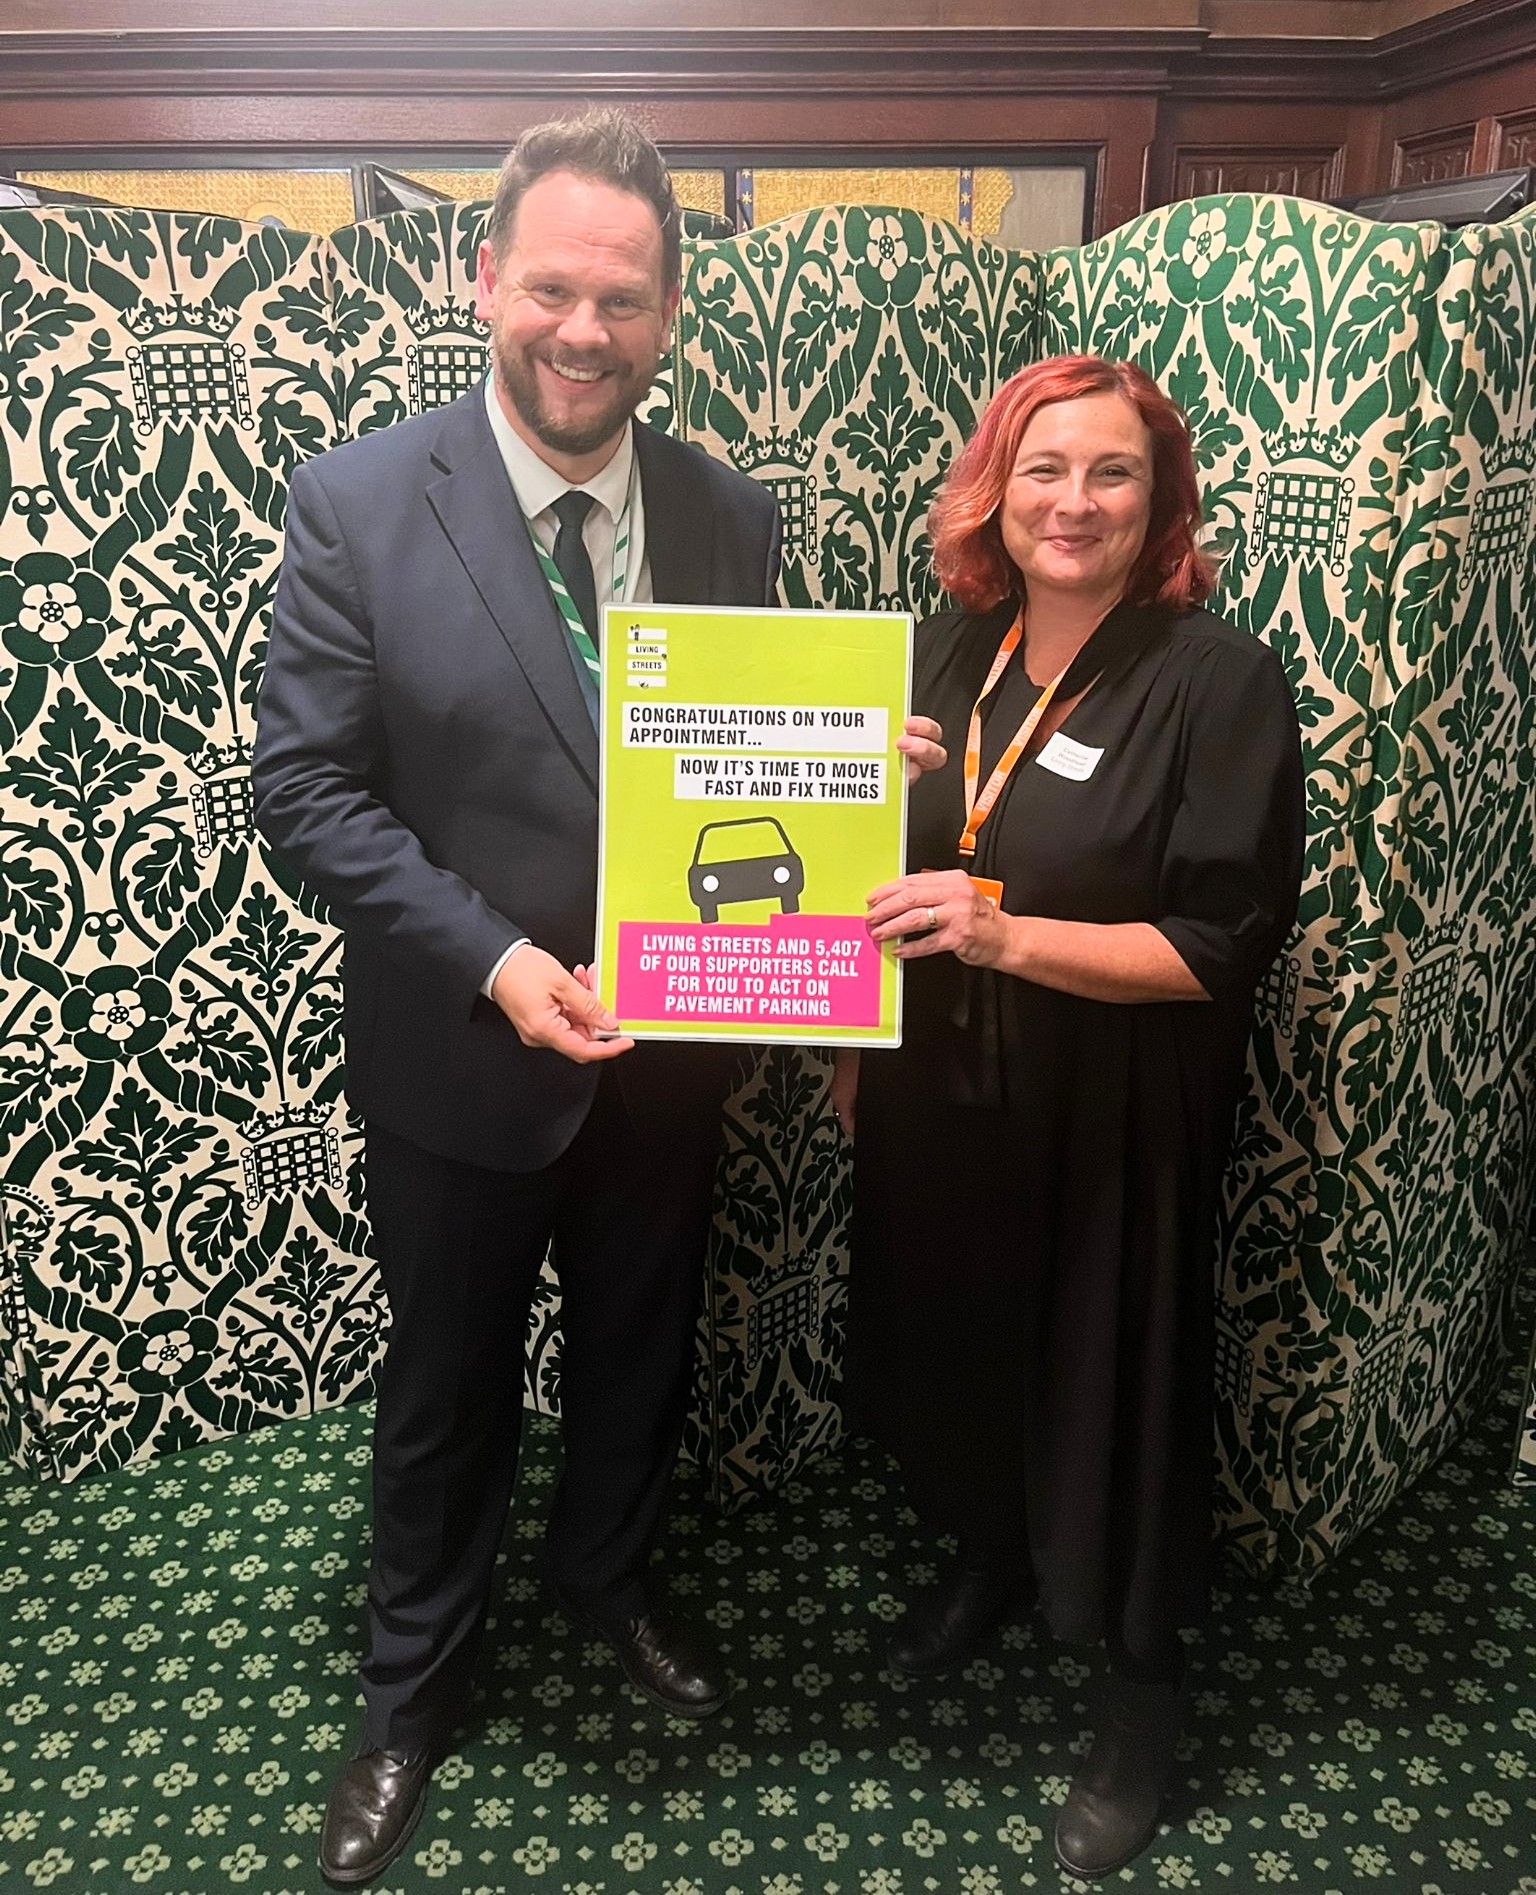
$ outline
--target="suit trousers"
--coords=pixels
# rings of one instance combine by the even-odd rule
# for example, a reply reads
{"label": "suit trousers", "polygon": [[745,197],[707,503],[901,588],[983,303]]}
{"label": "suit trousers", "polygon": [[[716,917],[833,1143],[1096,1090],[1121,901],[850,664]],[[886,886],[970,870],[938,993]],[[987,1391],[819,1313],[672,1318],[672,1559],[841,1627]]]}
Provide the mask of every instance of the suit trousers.
{"label": "suit trousers", "polygon": [[366,1132],[367,1197],[392,1325],[378,1384],[373,1466],[374,1513],[366,1656],[361,1668],[367,1743],[405,1749],[442,1745],[466,1710],[517,1466],[529,1311],[548,1244],[562,1292],[559,1396],[565,1462],[546,1527],[545,1572],[554,1585],[586,1606],[627,1616],[645,1609],[644,1573],[661,1519],[687,1407],[721,1123],[718,1105],[658,1128],[635,1122],[608,1066],[584,1125],[557,1161],[534,1173],[501,1172],[437,1156],[371,1123]]}

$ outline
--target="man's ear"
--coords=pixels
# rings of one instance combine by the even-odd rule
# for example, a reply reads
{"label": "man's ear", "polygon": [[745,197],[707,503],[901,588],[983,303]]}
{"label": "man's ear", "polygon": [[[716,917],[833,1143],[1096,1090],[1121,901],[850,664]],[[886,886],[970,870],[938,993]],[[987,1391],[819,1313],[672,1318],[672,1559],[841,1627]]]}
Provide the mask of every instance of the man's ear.
{"label": "man's ear", "polygon": [[492,247],[488,241],[482,241],[478,248],[475,284],[475,315],[486,322],[493,318],[493,301],[498,280],[498,266]]}
{"label": "man's ear", "polygon": [[664,327],[665,345],[670,348],[673,337],[673,330],[677,312],[680,302],[680,284],[673,287],[666,297],[664,303]]}

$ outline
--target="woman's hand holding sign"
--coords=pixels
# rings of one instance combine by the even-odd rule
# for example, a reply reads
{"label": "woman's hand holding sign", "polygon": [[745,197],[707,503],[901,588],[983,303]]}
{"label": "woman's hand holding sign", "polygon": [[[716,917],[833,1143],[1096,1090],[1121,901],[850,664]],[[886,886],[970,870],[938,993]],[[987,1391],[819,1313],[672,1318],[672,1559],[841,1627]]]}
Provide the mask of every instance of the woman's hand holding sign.
{"label": "woman's hand holding sign", "polygon": [[994,902],[979,890],[967,874],[958,869],[910,874],[876,888],[869,897],[866,924],[874,942],[896,941],[895,957],[906,960],[950,951],[969,966],[997,966],[1006,956],[1014,918],[1002,915]]}
{"label": "woman's hand holding sign", "polygon": [[910,716],[905,719],[903,735],[896,739],[896,749],[904,756],[906,781],[910,787],[923,772],[941,769],[947,760],[947,752],[942,743],[942,731],[938,722],[931,718],[922,716]]}

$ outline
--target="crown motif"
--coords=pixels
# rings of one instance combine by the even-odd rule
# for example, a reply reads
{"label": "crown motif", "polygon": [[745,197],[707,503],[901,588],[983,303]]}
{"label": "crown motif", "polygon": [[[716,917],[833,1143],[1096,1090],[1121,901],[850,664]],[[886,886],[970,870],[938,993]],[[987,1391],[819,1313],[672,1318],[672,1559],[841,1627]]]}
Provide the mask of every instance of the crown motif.
{"label": "crown motif", "polygon": [[1250,1342],[1258,1332],[1258,1324],[1241,1306],[1222,1297],[1217,1304],[1217,1322],[1223,1324],[1241,1341]]}
{"label": "crown motif", "polygon": [[789,466],[803,471],[814,459],[817,444],[809,437],[786,433],[776,427],[766,435],[749,434],[739,441],[726,444],[731,461],[743,472],[753,473],[770,466]]}
{"label": "crown motif", "polygon": [[1373,1319],[1372,1329],[1368,1339],[1359,1345],[1359,1363],[1362,1367],[1368,1362],[1401,1345],[1406,1331],[1406,1315],[1400,1310],[1392,1314]]}
{"label": "crown motif", "polygon": [[1337,428],[1320,424],[1316,417],[1308,417],[1302,425],[1287,424],[1262,436],[1265,450],[1273,466],[1298,461],[1321,462],[1342,472],[1349,467],[1358,449],[1358,442],[1343,435]]}
{"label": "crown motif", "polygon": [[774,1272],[771,1281],[765,1287],[769,1290],[776,1289],[801,1278],[814,1277],[817,1273],[823,1253],[815,1246],[808,1246],[786,1253],[782,1268]]}
{"label": "crown motif", "polygon": [[188,765],[200,779],[209,780],[224,771],[237,766],[249,766],[252,756],[252,746],[248,740],[238,738],[224,744],[210,744],[187,757]]}
{"label": "crown motif", "polygon": [[15,1293],[17,1312],[24,1307],[24,1270],[36,1263],[55,1220],[55,1213],[40,1197],[15,1185],[0,1183],[0,1258],[11,1266],[1,1294]]}
{"label": "crown motif", "polygon": [[1465,924],[1459,919],[1451,919],[1424,933],[1415,944],[1417,950],[1412,957],[1412,967],[1418,967],[1447,948],[1459,948]]}
{"label": "crown motif", "polygon": [[322,1130],[331,1116],[332,1105],[318,1101],[312,1101],[306,1104],[296,1104],[277,1108],[269,1112],[252,1114],[242,1128],[247,1139],[252,1145],[285,1134]]}
{"label": "crown motif", "polygon": [[217,338],[228,337],[240,320],[240,308],[206,303],[188,303],[180,292],[175,292],[161,303],[144,298],[123,317],[123,326],[141,342],[172,333],[191,333]]}
{"label": "crown motif", "polygon": [[422,303],[404,312],[405,324],[419,340],[424,340],[446,334],[464,335],[482,341],[487,337],[489,326],[475,315],[473,304],[450,291],[440,303]]}
{"label": "crown motif", "polygon": [[1529,431],[1521,435],[1501,437],[1489,446],[1484,455],[1484,471],[1491,481],[1511,470],[1529,474],[1536,466],[1536,431]]}

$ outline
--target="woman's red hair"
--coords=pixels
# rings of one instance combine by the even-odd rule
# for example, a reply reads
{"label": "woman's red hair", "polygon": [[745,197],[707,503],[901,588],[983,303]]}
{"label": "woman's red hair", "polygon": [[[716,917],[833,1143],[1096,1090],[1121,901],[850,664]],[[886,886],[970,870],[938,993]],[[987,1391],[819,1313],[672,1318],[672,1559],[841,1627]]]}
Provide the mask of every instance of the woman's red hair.
{"label": "woman's red hair", "polygon": [[1009,596],[1023,597],[1025,581],[1004,547],[999,518],[1004,493],[1028,424],[1043,406],[1103,393],[1118,393],[1134,407],[1151,435],[1153,458],[1149,523],[1143,548],[1127,580],[1125,597],[1131,602],[1185,610],[1205,600],[1214,586],[1216,566],[1195,544],[1202,521],[1200,499],[1187,422],[1181,412],[1139,367],[1094,356],[1059,356],[1031,365],[1009,379],[991,400],[973,437],[958,456],[931,508],[928,525],[935,573],[944,589],[970,610],[987,610]]}

